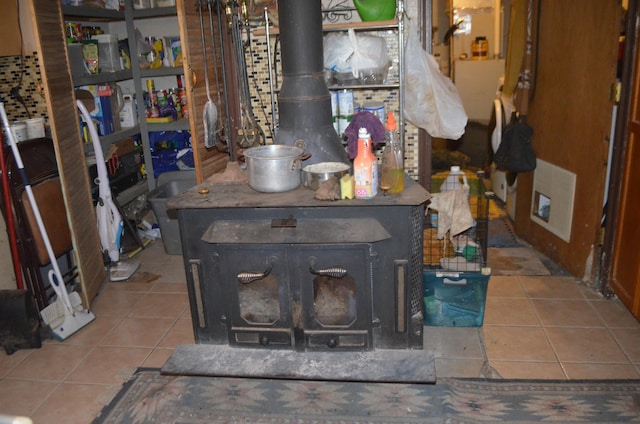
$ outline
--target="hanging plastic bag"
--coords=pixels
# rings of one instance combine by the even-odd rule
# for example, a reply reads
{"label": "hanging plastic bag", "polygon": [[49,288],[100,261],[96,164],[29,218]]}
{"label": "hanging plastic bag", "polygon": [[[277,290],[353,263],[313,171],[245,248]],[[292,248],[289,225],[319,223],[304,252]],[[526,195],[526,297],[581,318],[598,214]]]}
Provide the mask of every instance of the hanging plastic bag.
{"label": "hanging plastic bag", "polygon": [[467,116],[461,99],[455,86],[451,80],[440,72],[436,59],[427,52],[422,49],[417,29],[408,19],[408,36],[405,54],[405,87],[411,87],[406,91],[404,109],[406,118],[415,125],[425,130],[433,137],[456,140],[460,138],[464,133],[467,122]]}

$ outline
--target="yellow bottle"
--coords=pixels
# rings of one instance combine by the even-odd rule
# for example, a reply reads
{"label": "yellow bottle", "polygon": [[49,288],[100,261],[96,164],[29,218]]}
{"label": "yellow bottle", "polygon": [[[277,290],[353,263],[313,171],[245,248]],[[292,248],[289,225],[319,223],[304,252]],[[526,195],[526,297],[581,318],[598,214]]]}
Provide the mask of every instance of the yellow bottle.
{"label": "yellow bottle", "polygon": [[380,185],[380,189],[390,194],[398,194],[404,191],[404,186],[403,150],[400,144],[396,130],[396,124],[393,112],[389,112],[386,125],[386,145],[383,152],[382,159],[382,168]]}
{"label": "yellow bottle", "polygon": [[370,199],[376,196],[378,185],[378,174],[377,159],[373,154],[371,148],[371,138],[366,128],[360,128],[358,136],[358,152],[353,164],[354,168],[355,186],[355,197],[358,199]]}

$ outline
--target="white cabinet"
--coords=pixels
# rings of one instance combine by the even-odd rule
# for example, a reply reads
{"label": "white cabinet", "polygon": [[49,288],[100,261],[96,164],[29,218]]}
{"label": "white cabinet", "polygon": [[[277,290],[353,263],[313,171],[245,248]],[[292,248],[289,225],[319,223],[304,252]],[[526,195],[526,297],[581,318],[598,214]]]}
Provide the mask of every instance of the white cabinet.
{"label": "white cabinet", "polygon": [[487,60],[456,60],[454,63],[454,82],[457,88],[469,119],[487,125],[490,119],[494,100],[499,87],[500,79],[504,74],[505,66],[505,59],[489,59]]}

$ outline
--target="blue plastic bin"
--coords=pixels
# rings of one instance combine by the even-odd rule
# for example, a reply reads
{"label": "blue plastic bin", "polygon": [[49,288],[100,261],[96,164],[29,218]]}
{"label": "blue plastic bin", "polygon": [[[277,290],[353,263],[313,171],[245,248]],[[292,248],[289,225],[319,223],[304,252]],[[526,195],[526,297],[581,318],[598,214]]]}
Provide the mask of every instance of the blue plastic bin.
{"label": "blue plastic bin", "polygon": [[480,273],[450,273],[428,272],[424,271],[423,280],[424,324],[429,326],[464,327],[481,327],[483,323],[489,277]]}

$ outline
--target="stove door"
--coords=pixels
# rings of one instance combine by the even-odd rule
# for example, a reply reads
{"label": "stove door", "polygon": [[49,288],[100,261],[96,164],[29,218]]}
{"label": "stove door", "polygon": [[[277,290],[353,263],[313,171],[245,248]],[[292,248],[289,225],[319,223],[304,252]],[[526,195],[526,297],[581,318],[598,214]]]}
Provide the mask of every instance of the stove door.
{"label": "stove door", "polygon": [[219,261],[225,287],[225,295],[228,300],[229,314],[228,324],[229,328],[229,342],[233,345],[251,345],[255,347],[263,346],[288,348],[292,347],[291,318],[291,300],[286,255],[286,250],[268,245],[249,246],[245,245],[219,245],[215,250],[215,254],[219,256]]}
{"label": "stove door", "polygon": [[369,350],[372,346],[371,309],[371,265],[370,244],[329,245],[323,244],[310,247],[298,248],[290,255],[293,259],[297,285],[299,285],[303,322],[305,349],[314,350]]}

